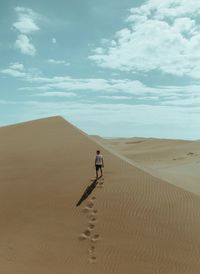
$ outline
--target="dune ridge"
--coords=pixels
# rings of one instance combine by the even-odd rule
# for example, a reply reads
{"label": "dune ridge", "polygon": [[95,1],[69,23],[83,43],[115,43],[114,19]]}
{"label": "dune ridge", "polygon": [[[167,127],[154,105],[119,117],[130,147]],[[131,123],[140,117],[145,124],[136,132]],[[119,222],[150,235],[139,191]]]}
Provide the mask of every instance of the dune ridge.
{"label": "dune ridge", "polygon": [[[113,154],[60,117],[43,119],[6,127],[0,128],[0,237],[1,241],[0,252],[0,273],[8,274],[12,273],[21,274],[25,273],[60,274],[68,273],[72,274],[117,273],[137,274],[160,273],[165,274],[181,273],[199,273],[200,265],[199,257],[200,253],[200,197],[170,184],[141,170]],[[88,198],[79,207],[75,205],[89,184],[94,174],[94,154],[97,148],[101,149],[105,159],[105,174]]]}

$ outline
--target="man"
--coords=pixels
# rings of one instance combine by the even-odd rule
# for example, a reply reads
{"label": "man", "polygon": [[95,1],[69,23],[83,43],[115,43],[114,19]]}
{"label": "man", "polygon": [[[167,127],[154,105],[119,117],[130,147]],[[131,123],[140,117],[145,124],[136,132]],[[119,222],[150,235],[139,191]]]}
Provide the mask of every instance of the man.
{"label": "man", "polygon": [[102,169],[103,166],[104,168],[103,156],[101,155],[99,150],[97,150],[95,160],[96,175],[96,180],[98,177],[98,171],[100,168],[101,175],[99,176],[103,176]]}

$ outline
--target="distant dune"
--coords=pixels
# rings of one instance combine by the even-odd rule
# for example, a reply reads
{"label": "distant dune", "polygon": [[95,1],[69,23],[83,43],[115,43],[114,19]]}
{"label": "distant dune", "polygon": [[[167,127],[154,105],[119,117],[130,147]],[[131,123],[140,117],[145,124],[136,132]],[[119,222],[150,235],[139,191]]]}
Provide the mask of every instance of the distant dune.
{"label": "distant dune", "polygon": [[[195,274],[199,274],[200,264],[200,197],[168,183],[145,172],[110,152],[96,143],[93,139],[70,124],[60,117],[53,117],[0,128],[0,267],[0,273],[5,274],[156,274]],[[77,203],[94,176],[94,159],[95,151],[99,148],[104,156],[105,164],[105,171],[104,178],[99,179],[92,193],[77,207]],[[175,153],[168,161],[176,163],[182,161],[181,157],[198,159],[198,152],[191,147],[182,154]],[[142,156],[138,150],[138,162],[146,153],[145,148]],[[152,162],[147,156],[146,163]],[[128,145],[127,152],[132,150]],[[154,149],[152,140],[152,148],[149,153]],[[136,146],[141,144],[137,140]]]}
{"label": "distant dune", "polygon": [[194,193],[200,195],[200,141],[169,140],[165,139],[141,138],[126,138],[106,139],[96,136],[94,138],[103,145],[112,151],[122,156],[123,156],[136,166],[155,176],[165,180],[169,182]]}

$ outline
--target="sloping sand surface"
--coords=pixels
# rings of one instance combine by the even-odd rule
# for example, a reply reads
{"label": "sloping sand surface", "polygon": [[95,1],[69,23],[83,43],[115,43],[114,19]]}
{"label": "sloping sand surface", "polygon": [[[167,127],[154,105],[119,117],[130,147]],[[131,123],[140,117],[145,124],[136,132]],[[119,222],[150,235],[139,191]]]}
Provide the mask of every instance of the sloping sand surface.
{"label": "sloping sand surface", "polygon": [[105,139],[96,136],[95,139],[103,145],[110,149],[112,151],[122,156],[123,156],[136,166],[144,170],[153,175],[194,193],[200,195],[200,141],[169,140],[159,139],[154,139],[134,138],[128,139],[124,138],[114,139]]}
{"label": "sloping sand surface", "polygon": [[[54,117],[6,127],[0,128],[0,273],[7,274],[121,274],[155,274],[160,273],[165,274],[198,274],[200,269],[200,198],[175,186],[169,184],[142,171],[102,148],[94,142],[86,135],[59,117]],[[76,207],[77,202],[89,184],[91,176],[94,176],[94,153],[99,147],[105,158],[105,173],[91,194],[80,206]]]}

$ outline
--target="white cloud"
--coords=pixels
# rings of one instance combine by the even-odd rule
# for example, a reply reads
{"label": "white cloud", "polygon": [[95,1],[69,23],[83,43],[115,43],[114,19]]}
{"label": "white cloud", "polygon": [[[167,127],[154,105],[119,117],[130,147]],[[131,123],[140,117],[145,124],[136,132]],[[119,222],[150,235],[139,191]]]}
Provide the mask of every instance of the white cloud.
{"label": "white cloud", "polygon": [[25,78],[26,76],[26,72],[24,70],[24,65],[19,63],[11,63],[8,68],[4,69],[3,68],[0,72],[7,75],[18,78]]}
{"label": "white cloud", "polygon": [[145,72],[159,70],[164,73],[172,74],[178,76],[189,76],[193,78],[200,78],[200,50],[199,46],[200,42],[200,29],[197,16],[200,15],[200,2],[193,0],[189,1],[183,0],[150,0],[137,8],[130,9],[131,15],[126,19],[128,27],[116,32],[113,38],[111,38],[110,43],[102,43],[102,47],[94,48],[94,53],[89,58],[97,63],[99,66],[124,71],[129,71],[135,73],[140,71]]}
{"label": "white cloud", "polygon": [[158,0],[147,0],[146,3],[141,6],[137,8],[132,8],[131,11],[133,18],[135,14],[138,15],[149,16],[153,15],[157,19],[172,18],[179,17],[183,17],[189,14],[191,14],[197,17],[200,13],[200,2],[195,0],[189,0],[191,1],[183,0],[164,0],[166,1]]}
{"label": "white cloud", "polygon": [[19,35],[18,36],[18,37],[15,43],[15,48],[20,50],[21,52],[22,53],[28,55],[34,56],[36,54],[36,50],[33,44],[31,43],[29,38],[25,35],[21,35],[23,34]]}
{"label": "white cloud", "polygon": [[1,73],[5,74],[15,77],[19,78],[17,77],[23,77],[26,75],[24,74],[26,73],[22,72],[16,70],[10,69],[3,69],[2,68]]}
{"label": "white cloud", "polygon": [[174,100],[170,100],[161,102],[161,105],[170,106],[194,106],[192,107],[197,106],[199,106],[200,104],[200,96],[194,96],[193,98],[189,98],[179,99],[175,98]]}
{"label": "white cloud", "polygon": [[37,87],[31,88],[29,89],[40,90],[66,90],[93,91],[97,91],[103,93],[118,93],[120,92],[134,95],[153,94],[157,93],[162,89],[148,87],[139,81],[134,80],[122,79],[124,80],[93,78],[86,78],[82,79],[76,78],[72,78],[67,76],[65,77],[54,77],[50,78],[44,77],[29,77],[25,80],[31,83],[37,84]]}
{"label": "white cloud", "polygon": [[182,33],[186,35],[191,35],[196,33],[196,25],[195,20],[193,20],[189,18],[185,17],[186,18],[177,18],[174,22],[173,26],[176,31]]}
{"label": "white cloud", "polygon": [[18,21],[14,23],[13,22],[13,27],[21,33],[18,35],[14,45],[15,48],[20,50],[22,54],[30,55],[33,56],[36,54],[36,50],[34,45],[30,42],[30,38],[26,35],[28,35],[36,31],[40,30],[39,26],[36,24],[36,20],[40,18],[41,17],[32,10],[32,9],[21,7],[16,7],[15,9],[16,15],[17,13]]}
{"label": "white cloud", "polygon": [[63,64],[67,66],[70,66],[70,63],[65,61],[66,60],[58,60],[52,59],[48,59],[48,62],[54,64]]}
{"label": "white cloud", "polygon": [[[119,100],[127,100],[132,99],[130,104],[144,104],[148,105],[153,104],[166,106],[175,105],[180,107],[193,105],[196,106],[199,104],[200,96],[199,89],[200,91],[200,86],[198,85],[191,84],[183,86],[158,86],[150,87],[139,81],[127,79],[118,79],[86,78],[83,79],[79,78],[72,78],[68,76],[42,77],[40,72],[34,69],[25,69],[22,63],[12,63],[6,68],[1,70],[0,72],[10,76],[19,78],[29,85],[18,89],[34,92],[32,95],[46,96],[46,97],[55,96],[60,97],[75,96],[75,93],[83,95],[87,92],[87,97],[89,92],[93,93],[96,98]],[[129,100],[125,103],[129,104]]]}
{"label": "white cloud", "polygon": [[18,20],[17,22],[13,23],[13,26],[21,33],[25,34],[29,34],[33,32],[37,31],[40,29],[36,22],[35,22],[38,17],[38,15],[32,10],[28,8],[20,7],[16,7],[15,10],[17,14]]}
{"label": "white cloud", "polygon": [[11,69],[5,69],[0,71],[3,73],[14,77],[18,77],[16,78],[20,77],[24,77],[25,75],[25,73],[15,70]]}
{"label": "white cloud", "polygon": [[16,62],[15,63],[11,63],[9,67],[14,70],[24,71],[24,65],[20,63]]}
{"label": "white cloud", "polygon": [[58,43],[57,42],[56,38],[52,38],[52,43],[54,44]]}
{"label": "white cloud", "polygon": [[24,88],[25,89],[34,91],[39,90],[44,92],[57,90],[62,91],[75,91],[83,93],[85,91],[95,93],[102,98],[107,99],[120,100],[124,100],[133,98],[142,102],[145,102],[148,106],[152,103],[159,105],[172,105],[175,101],[174,105],[181,106],[191,105],[191,100],[193,97],[193,105],[197,106],[200,99],[199,85],[187,85],[183,87],[173,86],[161,86],[149,87],[140,82],[126,79],[121,80],[109,79],[76,79],[68,77],[56,77],[50,78],[36,77],[27,78],[27,81],[37,86]]}
{"label": "white cloud", "polygon": [[44,92],[42,93],[38,93],[34,94],[34,96],[37,95],[35,96],[50,97],[73,97],[77,96],[76,93],[70,92]]}
{"label": "white cloud", "polygon": [[100,96],[100,98],[112,100],[127,100],[132,98],[129,96],[120,96],[112,95],[114,96],[108,95],[102,95],[104,96]]}
{"label": "white cloud", "polygon": [[37,68],[32,68],[26,69],[23,64],[16,62],[14,63],[10,63],[8,67],[4,69],[0,70],[1,73],[14,77],[19,78],[24,81],[29,81],[27,80],[35,77],[39,77],[40,73],[41,74],[40,70],[36,69]]}

